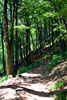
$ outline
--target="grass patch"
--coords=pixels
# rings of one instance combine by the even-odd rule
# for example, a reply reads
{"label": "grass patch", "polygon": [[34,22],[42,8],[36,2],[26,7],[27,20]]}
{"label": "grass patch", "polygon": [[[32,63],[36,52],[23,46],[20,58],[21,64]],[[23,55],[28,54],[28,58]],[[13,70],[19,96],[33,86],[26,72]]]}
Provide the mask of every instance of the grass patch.
{"label": "grass patch", "polygon": [[7,76],[0,77],[0,83],[12,78],[12,75],[5,75]]}
{"label": "grass patch", "polygon": [[60,89],[60,91],[61,92],[57,93],[54,94],[55,100],[67,100],[67,90],[64,90],[63,87],[66,86],[67,82],[66,84],[67,78],[63,79],[65,80],[57,81],[50,86],[49,91],[54,91],[58,89]]}
{"label": "grass patch", "polygon": [[67,78],[66,78],[63,80],[54,82],[51,86],[50,85],[49,91],[57,90],[58,89],[62,89],[66,84]]}
{"label": "grass patch", "polygon": [[22,67],[18,70],[18,74],[20,74],[28,71],[33,68],[35,68],[41,65],[43,63],[39,61],[35,63],[30,65],[27,67]]}

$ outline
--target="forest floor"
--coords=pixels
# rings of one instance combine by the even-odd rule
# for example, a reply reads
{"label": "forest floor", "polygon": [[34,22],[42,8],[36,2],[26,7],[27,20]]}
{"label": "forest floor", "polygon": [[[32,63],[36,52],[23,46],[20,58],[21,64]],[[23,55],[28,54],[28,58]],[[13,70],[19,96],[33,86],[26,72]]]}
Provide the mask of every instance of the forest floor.
{"label": "forest floor", "polygon": [[[4,82],[0,83],[0,100],[54,100],[54,96],[53,98],[54,93],[59,91],[60,90],[49,92],[49,88],[52,83],[56,81],[62,79],[60,78],[65,79],[63,78],[67,77],[67,71],[63,72],[63,69],[67,68],[67,61],[63,61],[63,62],[59,64],[59,68],[58,66],[48,74],[50,75],[46,76],[45,71],[45,63],[47,62],[43,61],[43,65],[42,63],[39,67],[31,69],[31,70],[25,73],[21,74],[21,76],[18,76],[14,78],[8,80]],[[67,89],[67,85],[63,88]],[[61,67],[63,68],[60,68]]]}

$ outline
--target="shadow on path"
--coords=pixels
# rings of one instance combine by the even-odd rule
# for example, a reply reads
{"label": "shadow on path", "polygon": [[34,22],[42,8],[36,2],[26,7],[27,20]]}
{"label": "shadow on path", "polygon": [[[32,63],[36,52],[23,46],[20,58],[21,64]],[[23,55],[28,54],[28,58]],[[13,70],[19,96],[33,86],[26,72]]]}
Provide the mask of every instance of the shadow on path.
{"label": "shadow on path", "polygon": [[9,88],[15,89],[19,87],[16,85],[8,85],[6,86],[0,86],[0,89]]}
{"label": "shadow on path", "polygon": [[24,87],[20,87],[16,89],[16,93],[19,91],[25,91],[32,94],[45,97],[50,97],[52,95],[57,94],[61,91],[64,91],[62,92],[67,93],[67,89],[63,89],[50,92],[46,93],[48,92],[38,91],[37,91]]}
{"label": "shadow on path", "polygon": [[54,94],[58,94],[60,91],[64,91],[62,92],[67,93],[67,89],[63,89],[50,92],[37,91],[35,90],[24,87],[20,87],[16,85],[9,85],[5,86],[1,86],[0,89],[9,88],[15,89],[17,94],[18,91],[25,91],[32,94],[45,97],[49,97]]}

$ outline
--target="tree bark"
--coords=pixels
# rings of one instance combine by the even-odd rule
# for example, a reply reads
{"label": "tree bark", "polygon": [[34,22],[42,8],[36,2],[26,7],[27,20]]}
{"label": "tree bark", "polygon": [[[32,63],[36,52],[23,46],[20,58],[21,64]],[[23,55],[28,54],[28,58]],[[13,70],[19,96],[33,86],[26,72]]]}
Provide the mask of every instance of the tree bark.
{"label": "tree bark", "polygon": [[11,25],[12,23],[11,30],[11,40],[9,40],[8,31],[8,24],[7,11],[7,6],[8,0],[4,0],[4,27],[5,33],[4,33],[6,45],[6,60],[7,74],[10,75],[14,75],[13,71],[12,62],[12,46],[13,36],[13,32],[14,20],[14,16],[15,4],[15,0],[13,0],[13,12],[12,21]]}
{"label": "tree bark", "polygon": [[1,35],[2,47],[2,51],[3,63],[4,75],[6,74],[6,69],[5,62],[4,51],[4,47],[3,38],[4,32],[2,27],[2,23],[1,26]]}
{"label": "tree bark", "polygon": [[54,41],[54,37],[53,26],[53,18],[52,21],[52,30],[51,28],[52,32],[52,42],[51,51],[52,55],[54,51],[53,52]]}
{"label": "tree bark", "polygon": [[39,30],[39,36],[40,48],[40,55],[42,55],[42,27],[40,27]]}
{"label": "tree bark", "polygon": [[7,48],[7,53],[6,51],[7,58],[6,62],[7,68],[7,74],[9,75],[13,75],[15,73],[13,73],[12,60],[12,44],[13,43],[9,42]]}
{"label": "tree bark", "polygon": [[29,65],[29,29],[27,29],[26,32],[26,54],[27,66]]}
{"label": "tree bark", "polygon": [[[15,61],[16,67],[15,70],[17,74],[18,61],[18,36],[17,32],[18,32],[16,28],[16,38],[15,51]],[[16,1],[16,17],[15,15],[16,23],[16,27],[18,24],[18,1]]]}
{"label": "tree bark", "polygon": [[47,40],[47,22],[45,20],[44,25],[44,39],[46,43]]}
{"label": "tree bark", "polygon": [[21,37],[19,42],[21,43],[19,43],[20,51],[20,55],[21,61],[23,59],[22,48],[21,49],[22,44]]}

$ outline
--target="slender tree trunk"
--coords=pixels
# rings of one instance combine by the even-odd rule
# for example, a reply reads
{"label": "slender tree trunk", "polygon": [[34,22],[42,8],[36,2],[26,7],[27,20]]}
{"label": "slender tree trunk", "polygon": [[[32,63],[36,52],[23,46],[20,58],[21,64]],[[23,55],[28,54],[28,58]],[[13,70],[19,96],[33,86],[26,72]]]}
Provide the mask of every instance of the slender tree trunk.
{"label": "slender tree trunk", "polygon": [[[12,56],[12,68],[13,68],[13,77],[15,74],[14,74],[14,48],[13,48],[14,46],[13,46],[13,27],[14,27],[14,17],[15,17],[15,0],[13,0],[13,15],[11,14],[11,17],[12,19],[11,19],[11,40],[10,40],[10,43],[11,43],[11,50],[13,50],[11,51],[11,56]],[[12,12],[11,13],[12,13]]]}
{"label": "slender tree trunk", "polygon": [[24,59],[25,61],[26,53],[26,48],[24,40],[25,41],[24,33],[23,35],[23,42],[22,40],[23,44],[23,51]]}
{"label": "slender tree trunk", "polygon": [[38,36],[38,29],[36,32],[36,49],[37,51],[37,45],[38,41],[37,40],[38,40],[37,36],[38,38],[37,34]]}
{"label": "slender tree trunk", "polygon": [[40,27],[39,31],[39,35],[40,47],[40,55],[42,55],[42,29],[41,28],[43,27]]}
{"label": "slender tree trunk", "polygon": [[[27,29],[26,32],[26,55],[27,67],[29,65],[30,61],[30,55],[31,51],[30,44],[30,29]],[[28,20],[26,20],[26,26],[29,27],[30,26]],[[28,17],[27,13],[26,16]]]}
{"label": "slender tree trunk", "polygon": [[52,20],[52,42],[51,51],[52,55],[54,51],[53,52],[54,41],[54,37],[53,26],[53,18]]}
{"label": "slender tree trunk", "polygon": [[[16,62],[15,60],[16,67],[15,70],[17,74],[18,61],[18,39],[17,28],[16,30],[16,38],[15,51],[15,58]],[[18,24],[18,1],[16,1],[16,19],[15,17],[16,21],[16,27]]]}
{"label": "slender tree trunk", "polygon": [[10,0],[10,21],[12,24],[12,0]]}
{"label": "slender tree trunk", "polygon": [[4,27],[5,33],[4,33],[6,45],[6,52],[7,50],[6,55],[6,59],[7,73],[9,75],[14,75],[12,64],[12,46],[13,34],[13,30],[14,22],[14,18],[15,4],[15,0],[13,0],[13,13],[11,27],[11,40],[9,40],[8,33],[8,25],[7,12],[7,6],[8,0],[4,0]]}
{"label": "slender tree trunk", "polygon": [[44,25],[44,37],[46,43],[47,40],[47,22],[45,20]]}
{"label": "slender tree trunk", "polygon": [[2,53],[3,59],[3,63],[4,75],[6,74],[6,68],[5,64],[4,51],[4,45],[3,40],[4,32],[2,27],[2,23],[1,25],[1,34],[2,46]]}
{"label": "slender tree trunk", "polygon": [[[14,71],[14,48],[13,48],[15,46],[13,45],[13,40],[12,40],[12,66]],[[10,21],[12,25],[12,0],[10,0]],[[15,7],[14,8],[15,9]],[[11,28],[13,28],[11,27]],[[12,30],[14,30],[12,29]],[[15,6],[15,5],[14,5]],[[14,15],[13,15],[14,16]],[[13,33],[12,34],[13,34]]]}
{"label": "slender tree trunk", "polygon": [[51,53],[51,34],[50,33],[51,29],[50,24],[50,19],[49,21],[49,25],[48,23],[49,29],[49,39],[50,51],[50,55]]}
{"label": "slender tree trunk", "polygon": [[38,27],[38,48],[40,48],[40,27]]}
{"label": "slender tree trunk", "polygon": [[22,47],[21,42],[21,37],[20,39],[20,55],[21,61],[23,59],[22,52],[22,50],[21,45]]}
{"label": "slender tree trunk", "polygon": [[27,66],[29,65],[29,29],[27,29],[26,32],[26,54]]}

